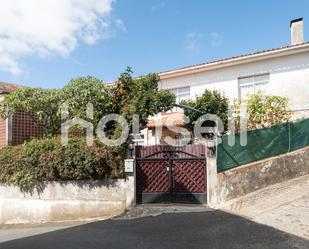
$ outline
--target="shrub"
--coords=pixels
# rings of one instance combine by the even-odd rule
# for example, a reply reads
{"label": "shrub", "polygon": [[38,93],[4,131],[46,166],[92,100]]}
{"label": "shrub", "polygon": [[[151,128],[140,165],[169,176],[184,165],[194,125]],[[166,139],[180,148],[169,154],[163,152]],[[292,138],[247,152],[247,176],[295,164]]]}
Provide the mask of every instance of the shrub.
{"label": "shrub", "polygon": [[[228,103],[229,101],[227,97],[222,93],[216,90],[210,90],[206,89],[204,93],[200,96],[199,96],[194,100],[182,101],[184,102],[180,103],[194,108],[200,111],[204,114],[214,114],[221,118],[222,121],[224,125],[224,129],[226,130],[228,126],[227,127],[228,119]],[[194,126],[197,120],[201,115],[201,113],[189,110],[190,109],[185,109],[185,115],[189,117],[190,118],[190,122],[187,126],[192,129]],[[208,126],[212,126],[213,124],[212,123],[206,124]]]}
{"label": "shrub", "polygon": [[[63,101],[67,104],[69,108],[69,112],[71,117],[79,117],[85,120],[92,122],[95,129],[99,122],[102,117],[108,114],[113,112],[113,101],[110,90],[104,83],[104,82],[94,77],[87,76],[85,77],[79,77],[71,80],[67,85],[62,88]],[[93,104],[94,115],[93,119],[89,119],[86,114],[87,104],[89,103]]]}
{"label": "shrub", "polygon": [[148,118],[160,112],[163,112],[172,109],[175,103],[175,95],[165,90],[159,90],[159,78],[157,74],[149,74],[141,77],[135,78],[132,77],[132,72],[129,66],[125,71],[125,72],[121,74],[116,84],[116,87],[112,89],[115,106],[115,112],[123,116],[131,126],[134,113],[139,115],[139,121],[141,126],[144,127],[146,126]]}
{"label": "shrub", "polygon": [[[247,110],[248,118],[248,129],[251,130],[270,127],[274,125],[283,123],[288,121],[291,115],[291,112],[288,107],[288,99],[283,97],[270,95],[265,95],[260,92],[256,94],[249,95],[248,100],[244,104]],[[240,104],[242,103],[238,100],[234,100],[234,104],[236,120],[236,130],[239,130]]]}
{"label": "shrub", "polygon": [[22,145],[8,147],[0,150],[0,182],[16,184],[22,188],[28,188],[45,181],[81,180],[114,178],[123,176],[123,167],[124,149],[120,147],[115,148],[106,146],[97,141],[92,146],[88,147],[84,138],[70,138],[69,143],[67,147],[63,147],[60,142],[60,137],[51,137],[53,138],[35,139]]}

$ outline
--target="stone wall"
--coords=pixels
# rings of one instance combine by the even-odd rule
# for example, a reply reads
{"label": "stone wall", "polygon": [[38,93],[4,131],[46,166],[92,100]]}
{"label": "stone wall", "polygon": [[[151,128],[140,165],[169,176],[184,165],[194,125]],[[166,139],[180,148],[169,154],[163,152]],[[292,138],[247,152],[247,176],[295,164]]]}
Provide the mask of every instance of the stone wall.
{"label": "stone wall", "polygon": [[283,155],[267,159],[239,167],[219,173],[217,175],[215,191],[216,192],[215,201],[217,204],[222,203],[234,198],[239,197],[272,184],[278,183],[284,181],[303,175],[309,174],[309,147]]}
{"label": "stone wall", "polygon": [[10,185],[0,185],[0,224],[25,223],[36,223],[57,221],[90,219],[104,217],[108,217],[120,214],[134,202],[134,180],[132,176],[125,179],[119,179],[96,181],[78,181],[56,182],[49,182],[31,191],[22,192],[18,187]]}

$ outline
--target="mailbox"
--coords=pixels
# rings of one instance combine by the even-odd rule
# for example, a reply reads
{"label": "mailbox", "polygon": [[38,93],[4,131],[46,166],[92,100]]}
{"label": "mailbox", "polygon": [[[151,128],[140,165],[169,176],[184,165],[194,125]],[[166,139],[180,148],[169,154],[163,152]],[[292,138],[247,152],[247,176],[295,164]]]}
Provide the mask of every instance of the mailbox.
{"label": "mailbox", "polygon": [[126,159],[125,162],[125,173],[133,173],[134,171],[134,159]]}

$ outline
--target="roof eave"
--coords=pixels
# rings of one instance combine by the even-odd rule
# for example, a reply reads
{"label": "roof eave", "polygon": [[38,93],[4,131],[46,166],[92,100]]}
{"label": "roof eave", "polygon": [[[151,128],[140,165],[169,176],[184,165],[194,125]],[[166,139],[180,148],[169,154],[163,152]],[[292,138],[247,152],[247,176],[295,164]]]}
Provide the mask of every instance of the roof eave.
{"label": "roof eave", "polygon": [[229,67],[242,64],[264,60],[268,59],[296,54],[304,52],[309,52],[309,42],[301,45],[284,48],[271,51],[244,56],[241,57],[228,59],[211,63],[200,65],[190,67],[171,71],[167,72],[159,73],[160,80],[187,75],[213,70]]}

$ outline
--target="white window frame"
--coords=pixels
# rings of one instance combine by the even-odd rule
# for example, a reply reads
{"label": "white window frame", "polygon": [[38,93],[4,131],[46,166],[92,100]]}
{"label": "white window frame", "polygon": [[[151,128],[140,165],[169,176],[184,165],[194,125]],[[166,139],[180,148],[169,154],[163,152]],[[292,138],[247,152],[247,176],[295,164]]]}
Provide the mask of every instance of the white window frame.
{"label": "white window frame", "polygon": [[[182,96],[186,96],[187,95],[189,96],[185,99],[190,99],[191,95],[191,87],[189,86],[185,86],[187,87],[172,88],[167,90],[169,91],[174,94],[175,94],[176,98],[176,103],[179,104],[183,99],[179,98]],[[187,89],[187,91],[183,92],[180,91],[185,89]]]}
{"label": "white window frame", "polygon": [[[270,80],[270,74],[268,73],[264,73],[266,74],[251,75],[253,76],[239,77],[238,80],[238,94],[240,101],[241,99],[245,99],[248,97],[246,96],[242,96],[241,93],[241,87],[248,86],[253,86],[253,93],[251,94],[255,94],[257,93],[256,86],[260,84],[265,84],[266,86],[266,95],[267,93],[267,85],[269,84]],[[252,82],[247,83],[243,83],[239,82],[243,79],[252,79]],[[267,76],[267,79],[263,80],[258,80],[259,76],[260,78],[262,76]],[[257,81],[256,79],[257,77]]]}

